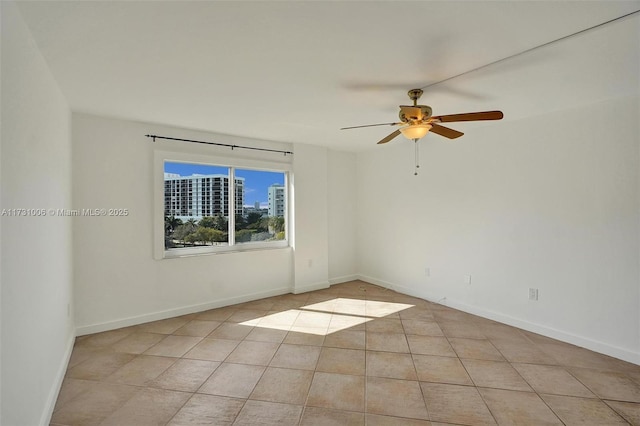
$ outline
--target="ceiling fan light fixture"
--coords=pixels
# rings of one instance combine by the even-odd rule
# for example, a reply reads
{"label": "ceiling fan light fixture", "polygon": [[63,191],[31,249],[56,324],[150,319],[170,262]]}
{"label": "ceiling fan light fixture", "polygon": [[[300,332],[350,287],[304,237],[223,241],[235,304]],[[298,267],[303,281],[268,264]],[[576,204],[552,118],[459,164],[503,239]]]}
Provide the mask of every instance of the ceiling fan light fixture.
{"label": "ceiling fan light fixture", "polygon": [[416,125],[411,125],[400,128],[401,133],[408,139],[413,140],[419,139],[425,136],[433,126],[429,124],[414,124]]}

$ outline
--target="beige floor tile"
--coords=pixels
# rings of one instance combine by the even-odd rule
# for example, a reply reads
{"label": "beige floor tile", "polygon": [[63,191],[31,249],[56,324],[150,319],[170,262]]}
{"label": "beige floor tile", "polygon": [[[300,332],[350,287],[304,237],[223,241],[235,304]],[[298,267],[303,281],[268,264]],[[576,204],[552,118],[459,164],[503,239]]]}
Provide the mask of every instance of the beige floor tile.
{"label": "beige floor tile", "polygon": [[420,383],[431,420],[435,421],[465,425],[496,425],[495,420],[475,387],[469,386],[428,383]]}
{"label": "beige floor tile", "polygon": [[71,356],[68,363],[67,370],[69,370],[74,367],[83,362],[95,356],[99,353],[107,353],[112,352],[111,347],[101,348],[100,349],[83,347],[76,344],[73,349]]}
{"label": "beige floor tile", "polygon": [[266,328],[256,327],[246,336],[245,340],[257,341],[278,343],[282,343],[288,333],[286,330],[282,330],[272,329]]}
{"label": "beige floor tile", "polygon": [[316,371],[332,373],[355,375],[364,375],[366,367],[365,354],[365,350],[323,347],[316,367]]}
{"label": "beige floor tile", "polygon": [[168,424],[170,426],[183,426],[200,425],[223,426],[228,426],[232,425],[236,417],[246,402],[240,399],[210,395],[195,394],[189,400],[178,412]]}
{"label": "beige floor tile", "polygon": [[247,302],[236,306],[241,309],[252,309],[257,310],[268,311],[272,310],[272,308],[275,302],[273,298],[264,298],[258,300]]}
{"label": "beige floor tile", "polygon": [[365,328],[367,332],[395,333],[404,333],[402,322],[398,319],[393,319],[381,318],[370,321],[365,324]]}
{"label": "beige floor tile", "polygon": [[109,376],[118,369],[133,359],[136,355],[121,353],[97,353],[96,355],[85,360],[67,371],[66,377],[78,379],[95,380],[102,380]]}
{"label": "beige floor tile", "polygon": [[170,335],[143,353],[146,355],[152,355],[170,357],[181,357],[189,351],[201,341],[202,337],[180,336]]}
{"label": "beige floor tile", "polygon": [[467,360],[463,359],[462,362],[471,378],[476,386],[481,387],[533,392],[533,390],[519,374],[509,363],[505,362],[478,360]]}
{"label": "beige floor tile", "polygon": [[[126,425],[167,422],[172,411],[179,410],[170,424],[275,424],[393,425],[412,426],[492,423],[492,419],[501,424],[560,424],[559,416],[568,424],[614,424],[624,418],[627,423],[640,425],[640,367],[575,346],[360,281],[355,281],[300,295],[289,294],[77,338],[50,425],[93,425],[106,421]],[[182,394],[190,398],[182,407]],[[487,416],[487,405],[494,418]]]}
{"label": "beige floor tile", "polygon": [[537,394],[533,393],[496,389],[478,388],[479,392],[499,425],[562,425],[562,422],[557,417],[540,398]]}
{"label": "beige floor tile", "polygon": [[443,309],[438,309],[434,310],[434,316],[439,322],[444,323],[459,323],[474,319],[473,315],[451,308],[446,307]]}
{"label": "beige floor tile", "polygon": [[244,321],[249,321],[261,318],[268,315],[269,310],[240,309],[237,309],[228,319],[227,317],[226,322],[239,323],[246,322]]}
{"label": "beige floor tile", "polygon": [[360,413],[315,407],[305,407],[300,424],[302,426],[364,426],[365,424],[364,414]]}
{"label": "beige floor tile", "polygon": [[495,339],[491,339],[491,341],[494,345],[508,361],[512,362],[538,364],[554,365],[558,364],[557,360],[552,356],[542,351],[535,345],[527,341],[523,341],[519,339],[515,340]]}
{"label": "beige floor tile", "polygon": [[252,391],[264,372],[266,367],[253,365],[222,363],[199,389],[197,393],[202,393],[240,398],[248,398]]}
{"label": "beige floor tile", "polygon": [[404,333],[408,335],[440,336],[444,335],[437,323],[438,322],[425,320],[415,319],[403,319],[402,324],[404,329]]}
{"label": "beige floor tile", "polygon": [[491,322],[482,326],[481,327],[483,333],[488,339],[493,340],[501,340],[506,341],[526,343],[531,343],[525,336],[522,331],[514,327],[513,327],[495,322]]}
{"label": "beige floor tile", "polygon": [[143,324],[137,326],[138,331],[153,333],[164,334],[171,334],[186,324],[189,321],[183,318],[178,317],[176,318],[171,318],[163,320],[151,322]]}
{"label": "beige floor tile", "polygon": [[428,382],[468,385],[474,385],[466,370],[458,358],[423,355],[413,355],[414,365],[416,369],[418,380]]}
{"label": "beige floor tile", "polygon": [[211,333],[215,329],[222,324],[222,322],[216,321],[211,321],[195,319],[189,322],[177,330],[172,334],[176,335],[180,335],[198,337],[205,337]]}
{"label": "beige floor tile", "polygon": [[435,321],[435,319],[432,310],[422,307],[416,306],[414,307],[408,308],[401,311],[399,313],[401,320],[410,320],[431,321]]}
{"label": "beige floor tile", "polygon": [[366,425],[369,426],[432,426],[434,424],[426,420],[412,419],[403,418],[366,413]]}
{"label": "beige floor tile", "polygon": [[218,339],[212,338],[205,338],[183,356],[186,358],[215,361],[223,361],[230,355],[240,342],[233,340]]}
{"label": "beige floor tile", "polygon": [[158,389],[144,388],[139,391],[121,407],[103,421],[100,426],[121,426],[127,424],[139,426],[165,424],[172,418],[191,396],[191,393],[173,391]]}
{"label": "beige floor tile", "polygon": [[404,299],[396,295],[389,300],[374,300],[368,299],[365,303],[365,316],[369,317],[400,320],[399,312],[412,307],[412,299]]}
{"label": "beige floor tile", "polygon": [[410,354],[370,351],[366,351],[366,375],[370,376],[391,378],[409,380],[417,380],[416,370],[413,363],[413,360]]}
{"label": "beige floor tile", "polygon": [[247,340],[241,342],[227,358],[227,362],[243,364],[262,365],[267,366],[277,351],[279,345],[277,343],[246,341]]}
{"label": "beige floor tile", "polygon": [[210,333],[207,337],[212,338],[232,340],[242,340],[252,331],[253,327],[230,322],[225,322]]}
{"label": "beige floor tile", "polygon": [[286,403],[300,405],[304,405],[313,377],[313,371],[268,367],[255,387],[249,398],[253,400],[257,400]]}
{"label": "beige floor tile", "polygon": [[352,316],[366,317],[366,303],[367,301],[348,297],[341,297],[336,300],[334,307],[334,313]]}
{"label": "beige floor tile", "polygon": [[171,366],[176,360],[172,358],[153,356],[140,355],[135,358],[114,372],[114,373],[105,379],[109,382],[141,386],[145,386],[150,382],[156,378]]}
{"label": "beige floor tile", "polygon": [[299,327],[306,327],[315,328],[328,329],[332,318],[332,314],[327,312],[320,312],[308,311],[302,310],[297,317],[292,326]]}
{"label": "beige floor tile", "polygon": [[297,309],[289,309],[285,310],[269,311],[268,315],[261,318],[245,322],[244,324],[260,326],[259,327],[283,330],[288,330],[292,327],[301,311]]}
{"label": "beige floor tile", "polygon": [[220,362],[209,361],[188,359],[179,359],[158,377],[149,383],[149,386],[173,390],[189,392],[195,392],[210,376],[213,372],[220,364]]}
{"label": "beige floor tile", "polygon": [[201,320],[217,321],[222,322],[227,320],[238,308],[232,307],[224,307],[222,308],[214,309],[202,312],[196,315],[196,319]]}
{"label": "beige floor tile", "polygon": [[311,406],[342,410],[364,412],[365,381],[363,376],[346,375],[330,373],[316,372],[314,376],[307,400],[307,405]]}
{"label": "beige floor tile", "polygon": [[626,421],[602,401],[595,399],[591,399],[554,395],[541,395],[541,397],[547,404],[564,423],[566,425],[574,425],[578,426],[587,425],[597,426],[606,425],[628,425]]}
{"label": "beige floor tile", "polygon": [[630,402],[640,402],[640,385],[621,373],[581,368],[570,368],[569,371],[572,374],[600,398],[614,400]]}
{"label": "beige floor tile", "polygon": [[603,401],[608,405],[624,418],[632,425],[640,425],[640,404],[636,403],[616,401]]}
{"label": "beige floor tile", "polygon": [[592,398],[597,397],[574,377],[566,371],[563,367],[528,364],[515,364],[511,364],[537,393],[541,393],[570,396]]}
{"label": "beige floor tile", "polygon": [[279,312],[293,309],[297,309],[303,306],[304,306],[304,304],[298,301],[292,300],[277,300],[279,301],[275,301],[271,309],[271,312]]}
{"label": "beige floor tile", "polygon": [[233,426],[253,426],[257,425],[266,426],[290,426],[298,425],[301,416],[302,406],[298,406],[287,404],[258,401],[248,400],[239,414]]}
{"label": "beige floor tile", "polygon": [[592,351],[566,343],[557,341],[551,343],[537,344],[537,347],[554,358],[558,364],[570,367],[586,368],[617,371],[620,365],[619,361],[601,354],[596,353]]}
{"label": "beige floor tile", "polygon": [[334,333],[342,330],[363,331],[365,330],[366,324],[368,321],[372,321],[373,319],[360,316],[356,316],[341,314],[333,313],[326,333]]}
{"label": "beige floor tile", "polygon": [[335,306],[337,299],[337,297],[329,295],[323,295],[317,296],[311,295],[309,299],[307,304],[301,307],[302,310],[314,311],[318,312],[333,313],[335,310]]}
{"label": "beige floor tile", "polygon": [[277,350],[269,365],[273,367],[278,367],[309,370],[315,370],[316,365],[320,354],[321,348],[317,346],[294,345],[282,344]]}
{"label": "beige floor tile", "polygon": [[415,354],[456,357],[456,353],[455,352],[445,337],[428,336],[408,335],[407,338],[411,353]]}
{"label": "beige floor tile", "polygon": [[283,343],[290,344],[308,345],[315,346],[322,346],[324,342],[325,338],[325,333],[317,333],[312,329],[308,330],[302,329],[288,331]]}
{"label": "beige floor tile", "polygon": [[133,386],[107,383],[98,383],[93,389],[79,395],[52,414],[51,422],[66,425],[88,426],[98,424],[126,403],[126,401],[141,389]]}
{"label": "beige floor tile", "polygon": [[76,397],[84,394],[90,391],[97,386],[99,386],[99,382],[87,380],[82,380],[67,378],[65,378],[61,387],[54,409],[56,411],[63,407],[67,403],[74,399]]}
{"label": "beige floor tile", "polygon": [[489,340],[458,338],[450,338],[449,342],[460,359],[461,358],[502,361],[506,361],[500,353]]}
{"label": "beige floor tile", "polygon": [[141,354],[159,342],[167,336],[163,334],[140,332],[135,332],[120,340],[112,346],[113,350],[117,352],[136,354]]}
{"label": "beige floor tile", "polygon": [[366,332],[361,330],[344,330],[329,334],[324,338],[323,346],[332,347],[352,349],[365,349],[366,339]]}
{"label": "beige floor tile", "polygon": [[405,353],[409,353],[409,348],[407,344],[407,338],[404,334],[398,333],[384,333],[366,332],[366,350],[383,351]]}
{"label": "beige floor tile", "polygon": [[367,377],[366,386],[366,412],[369,413],[418,419],[429,419],[426,406],[423,398],[419,383],[415,381],[402,380],[373,377]]}
{"label": "beige floor tile", "polygon": [[128,327],[90,335],[80,337],[76,339],[76,346],[90,348],[101,348],[111,346],[135,332],[135,329]]}
{"label": "beige floor tile", "polygon": [[481,339],[485,339],[486,337],[480,326],[474,324],[467,321],[440,321],[439,325],[443,332],[445,336],[450,337],[466,338]]}

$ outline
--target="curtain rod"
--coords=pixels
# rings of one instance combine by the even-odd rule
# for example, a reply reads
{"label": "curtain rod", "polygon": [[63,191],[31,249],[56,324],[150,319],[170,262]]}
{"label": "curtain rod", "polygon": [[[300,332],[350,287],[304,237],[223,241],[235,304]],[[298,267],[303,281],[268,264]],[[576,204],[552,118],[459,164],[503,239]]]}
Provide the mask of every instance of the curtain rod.
{"label": "curtain rod", "polygon": [[230,144],[194,140],[153,135],[146,134],[145,137],[152,138],[154,143],[158,139],[178,141],[211,145],[229,147],[233,150],[237,148],[239,149],[243,149],[260,151],[281,153],[285,155],[293,155],[293,152],[289,151],[261,148]]}

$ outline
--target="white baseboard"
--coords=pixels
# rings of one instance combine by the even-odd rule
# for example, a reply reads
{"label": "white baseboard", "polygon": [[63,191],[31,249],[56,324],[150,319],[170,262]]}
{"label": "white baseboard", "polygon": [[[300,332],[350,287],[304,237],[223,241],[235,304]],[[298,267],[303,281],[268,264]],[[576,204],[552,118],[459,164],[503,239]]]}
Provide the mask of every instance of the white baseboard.
{"label": "white baseboard", "polygon": [[329,281],[323,281],[325,282],[321,282],[302,286],[297,286],[299,285],[294,286],[293,293],[296,294],[306,293],[306,292],[324,289],[329,288],[330,284]]}
{"label": "white baseboard", "polygon": [[330,285],[334,285],[352,281],[360,279],[358,278],[360,277],[356,274],[352,274],[354,275],[349,275],[332,278],[329,279],[329,281]]}
{"label": "white baseboard", "polygon": [[102,323],[76,327],[76,335],[79,336],[101,332],[145,323],[208,310],[222,307],[256,300],[268,297],[276,296],[293,292],[290,287],[282,287],[271,290],[207,302],[202,304],[193,305],[140,315]]}
{"label": "white baseboard", "polygon": [[527,321],[495,311],[476,306],[472,306],[459,301],[443,297],[439,294],[434,294],[424,290],[419,290],[391,283],[371,277],[359,275],[359,279],[364,281],[391,289],[410,296],[418,297],[431,302],[443,304],[452,308],[518,328],[578,346],[632,363],[640,365],[640,353],[635,352],[609,344],[560,330]]}
{"label": "white baseboard", "polygon": [[526,321],[504,314],[490,310],[471,306],[456,300],[447,299],[446,305],[459,310],[496,321],[548,337],[588,349],[603,354],[610,356],[629,362],[640,365],[640,354],[615,346],[553,328]]}
{"label": "white baseboard", "polygon": [[75,342],[75,335],[71,334],[68,339],[65,352],[61,363],[56,374],[54,382],[49,392],[39,424],[44,426],[50,424],[52,416],[64,379]]}
{"label": "white baseboard", "polygon": [[365,282],[376,285],[386,288],[390,290],[398,291],[400,290],[396,290],[396,286],[393,284],[389,282],[381,280],[368,276],[360,274],[359,275],[358,273],[357,278],[358,279]]}

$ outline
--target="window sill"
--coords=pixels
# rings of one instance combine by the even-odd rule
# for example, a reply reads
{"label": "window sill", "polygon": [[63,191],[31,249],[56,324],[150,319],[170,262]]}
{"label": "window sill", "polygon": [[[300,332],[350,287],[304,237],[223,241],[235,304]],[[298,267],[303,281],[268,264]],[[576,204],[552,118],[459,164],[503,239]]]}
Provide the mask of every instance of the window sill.
{"label": "window sill", "polygon": [[170,259],[190,257],[224,254],[272,250],[278,250],[291,248],[287,240],[283,241],[266,243],[242,243],[231,246],[227,246],[188,248],[183,248],[168,250],[164,250],[164,255],[162,259]]}

